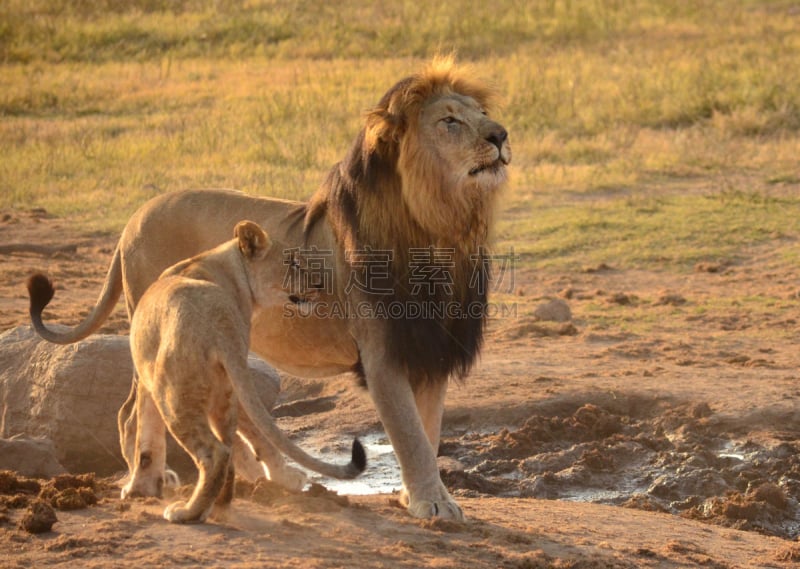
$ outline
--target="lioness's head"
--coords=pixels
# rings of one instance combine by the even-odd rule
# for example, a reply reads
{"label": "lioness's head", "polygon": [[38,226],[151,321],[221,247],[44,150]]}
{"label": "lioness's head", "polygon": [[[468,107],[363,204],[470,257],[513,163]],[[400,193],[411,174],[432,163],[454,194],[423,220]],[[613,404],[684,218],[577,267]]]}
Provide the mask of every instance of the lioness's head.
{"label": "lioness's head", "polygon": [[456,67],[451,57],[435,59],[425,70],[400,82],[389,90],[367,119],[365,144],[396,160],[396,169],[400,176],[402,199],[415,221],[434,236],[451,236],[455,233],[472,234],[477,230],[484,230],[498,189],[507,181],[507,166],[512,158],[506,128],[489,117],[496,97],[489,87],[475,78],[467,68]]}

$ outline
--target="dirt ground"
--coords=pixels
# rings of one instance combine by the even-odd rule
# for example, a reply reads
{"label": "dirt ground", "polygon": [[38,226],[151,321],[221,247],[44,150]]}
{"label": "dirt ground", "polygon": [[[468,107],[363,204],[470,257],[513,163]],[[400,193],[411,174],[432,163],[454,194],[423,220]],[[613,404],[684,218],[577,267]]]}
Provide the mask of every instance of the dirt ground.
{"label": "dirt ground", "polygon": [[[80,509],[57,508],[52,531],[34,534],[19,528],[27,510],[14,500],[33,502],[36,492],[0,484],[0,566],[140,567],[151,566],[358,568],[379,567],[593,568],[608,567],[788,567],[800,560],[799,366],[800,362],[800,270],[766,247],[737,262],[698,266],[691,275],[600,266],[569,274],[516,272],[515,280],[517,317],[492,320],[483,358],[466,383],[450,388],[440,460],[443,478],[469,517],[467,523],[411,519],[397,504],[396,494],[341,497],[316,487],[297,496],[242,484],[228,519],[194,526],[170,525],[160,517],[165,503],[154,499],[121,502],[111,480],[94,480],[82,491],[95,497]],[[32,270],[45,270],[56,280],[58,289],[49,320],[74,324],[96,299],[116,238],[84,235],[42,211],[0,211],[0,331],[25,323],[28,311],[23,281]],[[346,376],[323,382],[286,378],[280,424],[310,450],[340,451],[351,437],[380,433],[380,424],[368,399]],[[569,324],[543,323],[528,315],[543,298],[565,298],[574,319]],[[630,326],[605,326],[585,316],[603,306],[631,313]],[[127,324],[122,305],[103,331],[125,333]],[[774,299],[752,306],[710,301],[734,297]],[[43,250],[20,245],[55,246],[59,250]]]}

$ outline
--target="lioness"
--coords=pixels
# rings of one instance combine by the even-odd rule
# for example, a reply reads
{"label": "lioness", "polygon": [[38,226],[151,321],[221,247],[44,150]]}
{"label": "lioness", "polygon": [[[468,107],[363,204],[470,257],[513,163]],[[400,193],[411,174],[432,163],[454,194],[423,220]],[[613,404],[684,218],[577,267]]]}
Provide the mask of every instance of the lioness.
{"label": "lioness", "polygon": [[[154,478],[145,472],[153,466],[147,457],[163,457],[164,433],[147,427],[145,418],[156,411],[175,438],[193,459],[199,471],[199,478],[189,502],[174,502],[165,509],[164,517],[171,522],[200,522],[206,519],[215,503],[227,505],[233,497],[233,468],[231,452],[237,432],[249,442],[258,456],[268,440],[300,464],[326,475],[338,478],[353,478],[364,470],[366,463],[364,451],[357,439],[353,443],[351,463],[341,466],[331,465],[311,457],[294,444],[277,427],[251,384],[247,363],[252,315],[270,303],[274,294],[270,280],[264,277],[282,258],[281,251],[275,253],[270,238],[255,222],[243,221],[236,225],[233,239],[211,250],[180,262],[165,270],[143,295],[131,322],[130,341],[134,366],[138,376],[137,409],[140,419],[136,439],[136,455],[145,458],[136,464],[131,479],[122,491],[122,497],[151,493],[150,489],[141,489]],[[40,301],[52,294],[52,286],[45,276],[32,276],[31,291],[38,291]]]}
{"label": "lioness", "polygon": [[[332,167],[326,179],[307,203],[254,197],[231,191],[181,191],[154,198],[135,213],[124,229],[97,304],[83,322],[67,333],[54,333],[33,322],[44,338],[58,342],[75,342],[99,328],[124,289],[129,314],[135,314],[141,295],[165,267],[226,240],[237,220],[254,218],[276,239],[296,251],[285,259],[284,272],[268,276],[274,302],[254,317],[250,348],[280,369],[299,376],[318,377],[353,371],[366,385],[400,463],[406,505],[413,516],[464,517],[440,479],[436,458],[448,380],[465,377],[479,354],[484,332],[489,281],[488,234],[499,192],[506,181],[511,152],[506,129],[490,118],[495,93],[465,68],[456,66],[451,58],[438,58],[423,70],[394,84],[367,115],[365,123],[344,158]],[[137,415],[135,387],[119,414],[122,450],[131,468],[143,457],[135,455],[131,435],[138,420],[157,432],[157,416]]]}

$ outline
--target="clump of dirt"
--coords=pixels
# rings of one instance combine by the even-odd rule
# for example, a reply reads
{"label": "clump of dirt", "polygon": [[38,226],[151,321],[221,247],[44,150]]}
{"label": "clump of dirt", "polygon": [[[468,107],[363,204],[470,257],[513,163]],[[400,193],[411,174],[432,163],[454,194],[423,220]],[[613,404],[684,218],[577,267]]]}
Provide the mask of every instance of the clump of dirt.
{"label": "clump of dirt", "polygon": [[33,508],[35,503],[44,502],[50,507],[63,511],[81,509],[97,504],[98,500],[97,492],[99,487],[94,474],[72,475],[60,475],[47,481],[43,481],[22,477],[11,471],[0,471],[0,504],[6,508],[21,509],[27,507]]}
{"label": "clump of dirt", "polygon": [[17,476],[15,472],[5,470],[0,472],[0,504],[3,508],[20,509],[27,507],[33,498],[37,496],[41,490],[41,484],[38,480]]}
{"label": "clump of dirt", "polygon": [[487,438],[489,445],[488,451],[493,457],[514,458],[530,457],[544,444],[563,439],[579,442],[601,440],[620,432],[623,428],[621,418],[611,414],[595,405],[587,404],[576,410],[573,415],[565,418],[555,417],[532,416],[517,430],[502,429],[498,434]]}
{"label": "clump of dirt", "polygon": [[304,491],[304,495],[314,498],[319,498],[331,501],[336,504],[342,507],[346,507],[349,506],[349,498],[345,495],[340,495],[336,492],[331,490],[320,484],[316,483],[312,483],[308,489]]}
{"label": "clump of dirt", "polygon": [[571,322],[553,322],[541,321],[535,318],[529,319],[524,319],[497,330],[492,334],[496,337],[511,341],[531,338],[569,336],[576,336],[579,332],[578,328]]}
{"label": "clump of dirt", "polygon": [[19,527],[25,531],[36,534],[49,532],[54,524],[58,521],[54,510],[47,502],[37,499],[30,503],[28,510],[19,523]]}
{"label": "clump of dirt", "polygon": [[98,498],[96,493],[97,485],[94,473],[79,475],[61,475],[54,478],[44,484],[38,498],[48,501],[54,508],[63,511],[81,509],[97,504]]}
{"label": "clump of dirt", "polygon": [[4,470],[0,472],[0,494],[6,495],[19,493],[38,494],[41,488],[40,482],[34,479],[19,476],[13,471]]}
{"label": "clump of dirt", "polygon": [[697,520],[794,539],[800,531],[795,519],[800,512],[797,497],[800,492],[800,444],[781,442],[773,445],[732,439],[726,422],[716,420],[713,408],[704,402],[657,404],[632,397],[616,397],[612,405],[576,402],[571,412],[566,403],[553,408],[552,414],[533,414],[517,429],[504,428],[495,433],[466,433],[457,438],[445,438],[440,451],[465,467],[457,470],[443,470],[442,478],[455,495],[474,497],[482,495],[577,500],[679,514]]}
{"label": "clump of dirt", "polygon": [[781,524],[786,520],[787,516],[792,517],[793,512],[792,503],[782,488],[774,483],[765,483],[744,494],[737,492],[732,492],[723,497],[713,497],[694,507],[685,512],[684,516],[738,529],[759,531],[768,534],[780,533]]}
{"label": "clump of dirt", "polygon": [[623,306],[635,305],[640,299],[635,295],[622,292],[618,292],[613,294],[607,298],[607,304],[615,304]]}
{"label": "clump of dirt", "polygon": [[669,511],[656,501],[645,494],[636,494],[620,505],[623,507],[647,511],[651,511],[663,513],[667,513]]}

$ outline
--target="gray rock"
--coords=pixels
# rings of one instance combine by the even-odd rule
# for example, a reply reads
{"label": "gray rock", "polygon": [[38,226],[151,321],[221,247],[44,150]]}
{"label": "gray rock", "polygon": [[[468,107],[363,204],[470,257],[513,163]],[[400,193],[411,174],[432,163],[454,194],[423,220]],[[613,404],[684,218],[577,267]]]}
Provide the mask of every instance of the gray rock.
{"label": "gray rock", "polygon": [[534,316],[538,319],[543,321],[564,322],[569,322],[572,318],[571,310],[567,302],[559,298],[555,298],[541,303],[534,311]]}
{"label": "gray rock", "polygon": [[65,468],[58,462],[54,445],[48,438],[33,438],[26,435],[17,435],[8,439],[0,439],[0,470],[12,470],[23,476],[31,478],[50,478],[67,472]]}
{"label": "gray rock", "polygon": [[[75,344],[57,345],[41,340],[29,326],[21,326],[0,334],[0,437],[9,438],[22,434],[50,439],[55,449],[55,459],[70,472],[95,472],[102,477],[128,469],[120,453],[117,423],[117,412],[129,393],[133,368],[127,336],[95,335]],[[280,379],[276,371],[254,355],[249,362],[251,372],[260,378],[255,383],[261,391],[262,401],[271,409],[279,393]],[[177,444],[171,443],[168,452],[169,465],[179,471],[195,471],[191,461]]]}

